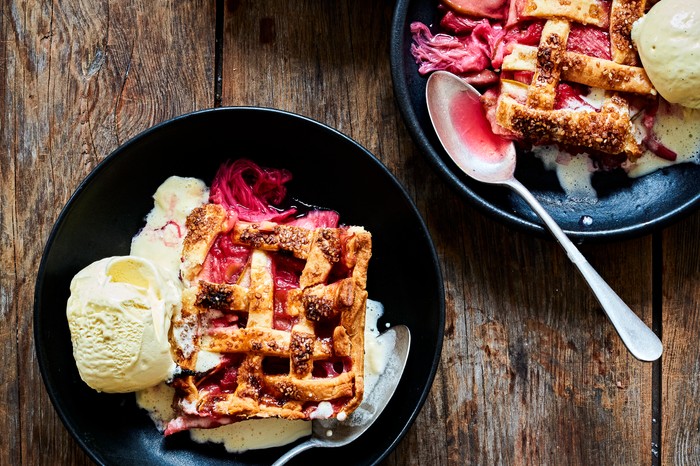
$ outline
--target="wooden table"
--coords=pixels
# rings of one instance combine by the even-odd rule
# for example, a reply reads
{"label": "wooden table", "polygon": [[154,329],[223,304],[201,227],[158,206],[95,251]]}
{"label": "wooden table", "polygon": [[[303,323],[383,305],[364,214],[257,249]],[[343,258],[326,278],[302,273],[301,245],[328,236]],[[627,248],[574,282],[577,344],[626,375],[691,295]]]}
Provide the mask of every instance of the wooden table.
{"label": "wooden table", "polygon": [[60,210],[80,181],[106,155],[124,141],[156,123],[189,111],[224,105],[252,105],[274,107],[300,113],[339,129],[372,151],[404,184],[427,222],[439,254],[446,284],[446,328],[442,360],[430,395],[415,424],[384,464],[700,464],[700,303],[700,217],[697,213],[658,233],[630,241],[582,247],[589,260],[642,318],[664,337],[665,353],[660,363],[641,363],[628,354],[583,282],[556,243],[513,231],[474,210],[446,186],[414,145],[402,121],[393,94],[389,68],[389,33],[393,3],[379,0],[227,1],[184,0],[76,1],[0,0],[0,316],[0,356],[5,363],[0,382],[0,464],[89,464],[89,460],[65,430],[48,399],[39,374],[32,335],[33,292],[42,249]]}

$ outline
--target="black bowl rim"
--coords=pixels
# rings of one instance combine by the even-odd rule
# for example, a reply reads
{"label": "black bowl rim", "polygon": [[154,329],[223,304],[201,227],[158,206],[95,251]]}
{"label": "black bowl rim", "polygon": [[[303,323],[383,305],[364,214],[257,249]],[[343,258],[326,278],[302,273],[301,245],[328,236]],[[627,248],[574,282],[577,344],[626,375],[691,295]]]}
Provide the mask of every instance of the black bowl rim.
{"label": "black bowl rim", "polygon": [[[493,205],[486,199],[475,192],[462,182],[450,166],[446,164],[430,141],[419,120],[413,106],[405,75],[405,52],[403,39],[406,29],[408,7],[415,0],[396,0],[391,26],[390,63],[394,92],[402,115],[412,138],[440,175],[465,199],[484,213],[488,214],[507,226],[512,226],[517,230],[536,235],[549,237],[548,232],[541,223],[534,223]],[[610,230],[586,231],[563,230],[569,237],[576,240],[590,242],[608,242],[635,238],[658,231],[688,215],[700,206],[700,191],[694,198],[649,221]]]}
{"label": "black bowl rim", "polygon": [[158,131],[163,127],[204,114],[235,112],[258,112],[282,115],[288,118],[299,119],[327,131],[357,147],[360,152],[364,153],[377,168],[385,173],[394,185],[406,199],[426,238],[432,258],[433,268],[437,278],[439,302],[437,343],[426,382],[415,405],[407,421],[396,437],[373,463],[378,464],[391,453],[405,436],[415,421],[427,398],[434,382],[440,360],[444,337],[445,317],[445,300],[444,281],[437,252],[426,224],[415,203],[403,186],[383,163],[367,149],[358,142],[338,130],[311,118],[292,112],[275,108],[251,106],[224,106],[185,113],[158,123],[144,130],[121,144],[95,166],[91,171],[80,183],[61,210],[51,230],[43,250],[35,284],[33,317],[34,327],[34,347],[43,384],[58,415],[67,430],[87,455],[98,464],[106,464],[98,454],[90,448],[68,420],[68,417],[52,386],[48,385],[48,370],[46,358],[42,356],[43,352],[40,337],[42,325],[40,316],[40,295],[43,285],[47,257],[59,230],[72,203],[98,173],[106,170],[115,159],[132,145]]}

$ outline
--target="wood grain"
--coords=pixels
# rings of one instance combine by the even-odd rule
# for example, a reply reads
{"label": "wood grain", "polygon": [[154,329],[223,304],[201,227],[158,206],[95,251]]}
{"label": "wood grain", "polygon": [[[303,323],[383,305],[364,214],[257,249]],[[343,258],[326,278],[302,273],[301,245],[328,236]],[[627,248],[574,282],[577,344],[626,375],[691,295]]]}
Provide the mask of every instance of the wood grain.
{"label": "wood grain", "polygon": [[97,163],[121,143],[151,125],[178,114],[213,105],[215,7],[207,1],[121,2],[68,0],[56,2],[2,0],[0,11],[0,63],[2,67],[0,127],[0,190],[2,230],[0,264],[0,351],[6,363],[0,388],[0,429],[5,440],[0,451],[0,464],[86,464],[90,463],[62,426],[44,390],[33,351],[32,309],[35,278],[43,246],[60,210],[80,181]]}
{"label": "wood grain", "polygon": [[663,236],[663,332],[664,354],[662,358],[662,442],[660,452],[663,464],[700,464],[700,359],[700,246],[698,239],[700,232],[700,214],[696,214],[688,219],[666,230]]}
{"label": "wood grain", "polygon": [[[389,25],[392,7],[385,2],[328,2],[310,1],[288,2],[250,2],[228,1],[225,9],[224,27],[223,85],[222,105],[251,105],[280,108],[316,119],[350,135],[374,153],[384,153],[385,157],[401,157],[394,150],[398,121],[388,71]],[[382,143],[392,144],[386,151],[382,150]]]}
{"label": "wood grain", "polygon": [[[460,215],[457,202],[438,210],[445,217],[432,232],[443,257],[448,299],[446,337],[441,366],[429,401],[400,452],[396,464],[423,464],[429,460],[444,464],[643,464],[650,453],[650,366],[631,359],[568,261],[554,244],[511,232],[472,213]],[[606,257],[638,257],[623,261],[617,268],[648,276],[649,264],[632,251],[649,243],[647,239],[629,244],[585,249],[591,260],[629,303],[649,320],[651,283],[625,285]],[[444,231],[447,219],[459,226],[458,231]],[[454,251],[443,249],[452,243]]]}

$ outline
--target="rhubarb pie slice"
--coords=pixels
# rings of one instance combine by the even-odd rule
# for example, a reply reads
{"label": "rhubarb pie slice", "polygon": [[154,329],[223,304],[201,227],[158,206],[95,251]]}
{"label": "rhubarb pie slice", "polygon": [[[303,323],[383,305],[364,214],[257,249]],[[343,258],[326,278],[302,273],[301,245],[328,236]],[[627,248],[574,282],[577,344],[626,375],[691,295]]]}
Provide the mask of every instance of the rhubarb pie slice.
{"label": "rhubarb pie slice", "polygon": [[[643,151],[641,144],[637,139],[630,115],[630,103],[626,94],[648,95],[655,92],[643,68],[637,66],[636,55],[630,39],[631,24],[643,14],[643,0],[614,0],[611,5],[607,2],[596,0],[574,0],[563,2],[556,0],[529,0],[524,3],[522,15],[545,20],[538,46],[515,44],[510,54],[503,58],[501,78],[510,75],[530,78],[519,81],[503,79],[495,113],[497,124],[518,136],[538,144],[555,143],[586,148],[610,154],[623,154],[634,161]],[[594,27],[608,29],[611,57],[596,57],[568,49],[567,45],[571,31]],[[557,106],[557,97],[562,91],[559,85],[564,82],[578,84],[604,91],[604,98],[599,108],[583,105],[575,106]]]}
{"label": "rhubarb pie slice", "polygon": [[[297,419],[344,417],[358,406],[363,397],[364,341],[367,267],[371,254],[371,234],[360,227],[317,228],[305,224],[242,221],[232,212],[217,204],[207,204],[191,212],[187,222],[188,232],[184,242],[181,274],[184,285],[182,311],[174,318],[171,339],[177,363],[188,374],[175,379],[177,418],[169,424],[166,434],[191,427],[211,427],[244,419],[274,417]],[[213,367],[201,370],[212,354],[218,357]]]}
{"label": "rhubarb pie slice", "polygon": [[560,149],[573,154],[585,152],[600,162],[603,169],[616,168],[626,161],[635,162],[647,149],[666,159],[669,154],[661,148],[652,130],[659,98],[639,60],[631,38],[632,24],[644,14],[646,0],[495,0],[487,2],[445,0],[441,8],[442,15],[437,34],[433,35],[428,26],[421,23],[410,24],[414,39],[411,51],[422,75],[441,69],[453,72],[480,89],[485,112],[495,133],[520,142],[525,150],[534,145],[558,145]]}

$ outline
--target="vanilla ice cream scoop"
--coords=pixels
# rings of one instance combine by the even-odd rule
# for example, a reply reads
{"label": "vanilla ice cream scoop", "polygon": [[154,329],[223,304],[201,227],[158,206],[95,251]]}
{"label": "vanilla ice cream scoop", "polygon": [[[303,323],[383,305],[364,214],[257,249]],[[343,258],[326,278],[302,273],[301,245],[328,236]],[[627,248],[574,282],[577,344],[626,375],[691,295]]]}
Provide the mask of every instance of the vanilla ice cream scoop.
{"label": "vanilla ice cream scoop", "polygon": [[634,23],[632,34],[632,38],[637,48],[643,65],[651,82],[664,99],[670,102],[693,108],[700,108],[700,3],[696,0],[661,0],[644,16]]}
{"label": "vanilla ice cream scoop", "polygon": [[156,265],[150,260],[134,256],[120,256],[107,258],[94,262],[75,275],[70,286],[71,293],[67,305],[67,314],[73,347],[73,353],[81,377],[89,386],[98,391],[118,393],[132,392],[150,387],[170,378],[175,368],[168,339],[171,317],[180,305],[180,291],[172,282],[164,277]]}

